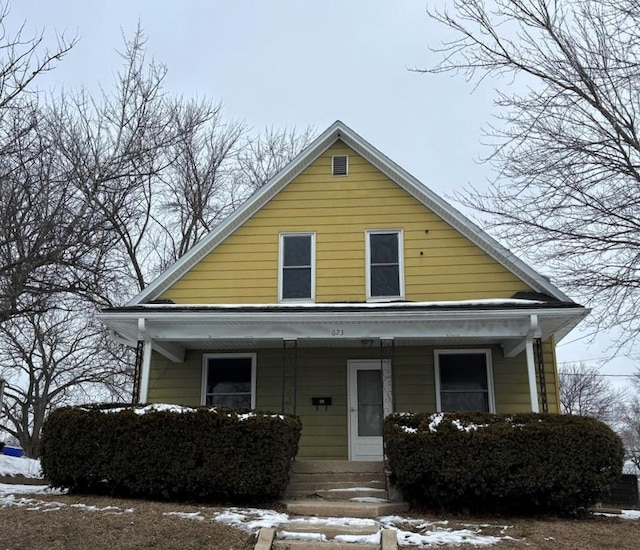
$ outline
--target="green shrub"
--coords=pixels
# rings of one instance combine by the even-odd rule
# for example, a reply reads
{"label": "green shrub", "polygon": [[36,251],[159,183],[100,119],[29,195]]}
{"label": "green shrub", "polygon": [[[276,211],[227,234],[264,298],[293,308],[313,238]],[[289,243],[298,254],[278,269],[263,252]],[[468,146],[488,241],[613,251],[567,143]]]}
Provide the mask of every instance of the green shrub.
{"label": "green shrub", "polygon": [[50,414],[43,428],[41,459],[43,473],[53,486],[81,492],[107,492],[113,494],[148,498],[244,501],[269,499],[281,496],[287,485],[291,464],[296,455],[301,427],[298,417],[220,408],[183,408],[183,412],[174,412],[151,406],[141,414],[140,407],[122,407],[86,406],[57,409]]}
{"label": "green shrub", "polygon": [[580,513],[596,502],[602,491],[611,485],[620,474],[623,462],[623,447],[619,437],[606,425],[592,418],[543,414],[496,415],[483,413],[422,413],[416,414],[400,413],[387,416],[384,432],[386,449],[393,480],[411,504],[453,511],[494,512],[507,512],[520,514],[549,513],[568,515]]}

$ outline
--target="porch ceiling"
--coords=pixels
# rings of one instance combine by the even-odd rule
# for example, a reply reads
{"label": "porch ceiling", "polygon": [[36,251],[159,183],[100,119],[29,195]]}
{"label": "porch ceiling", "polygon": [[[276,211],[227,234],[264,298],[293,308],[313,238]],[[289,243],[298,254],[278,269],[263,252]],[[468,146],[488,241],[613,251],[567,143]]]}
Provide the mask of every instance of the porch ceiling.
{"label": "porch ceiling", "polygon": [[320,308],[281,308],[247,307],[234,309],[180,306],[172,307],[137,307],[103,311],[99,316],[113,332],[115,338],[131,346],[142,340],[151,340],[154,349],[174,361],[181,362],[185,349],[252,349],[283,346],[283,340],[295,339],[300,347],[379,347],[379,339],[394,339],[395,345],[454,345],[501,344],[508,355],[514,355],[523,350],[527,338],[546,338],[554,334],[558,340],[568,333],[589,311],[580,306],[571,307],[542,304],[533,307],[519,303],[501,307],[426,307],[414,304],[402,307],[370,307],[358,309],[324,307]]}

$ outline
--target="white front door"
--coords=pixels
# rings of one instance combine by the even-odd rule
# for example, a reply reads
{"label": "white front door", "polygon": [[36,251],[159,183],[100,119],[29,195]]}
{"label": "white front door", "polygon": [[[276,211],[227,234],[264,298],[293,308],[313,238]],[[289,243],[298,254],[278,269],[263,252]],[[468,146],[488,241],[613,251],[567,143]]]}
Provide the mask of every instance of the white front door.
{"label": "white front door", "polygon": [[382,427],[384,416],[391,412],[391,380],[390,373],[391,365],[389,361],[382,361],[383,369],[381,373],[381,360],[356,360],[348,362],[349,460],[383,460],[383,448]]}

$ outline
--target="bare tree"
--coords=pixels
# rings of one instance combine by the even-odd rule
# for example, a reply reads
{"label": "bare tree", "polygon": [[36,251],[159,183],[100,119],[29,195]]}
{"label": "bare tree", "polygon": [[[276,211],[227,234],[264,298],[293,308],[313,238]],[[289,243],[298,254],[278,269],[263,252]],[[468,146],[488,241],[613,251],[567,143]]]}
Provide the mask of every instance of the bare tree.
{"label": "bare tree", "polygon": [[626,390],[614,388],[610,382],[599,373],[597,368],[580,363],[578,364],[568,364],[559,369],[560,401],[562,413],[592,417],[612,425],[616,424],[622,415],[626,399]]}
{"label": "bare tree", "polygon": [[167,68],[147,58],[145,34],[139,26],[131,39],[126,39],[122,58],[123,64],[112,90],[104,88],[101,97],[92,98],[83,93],[60,98],[50,107],[49,118],[59,130],[55,145],[70,177],[69,181],[90,205],[96,219],[102,219],[109,229],[104,248],[110,248],[100,296],[100,303],[117,303],[144,289],[151,280],[193,246],[197,241],[230,213],[310,141],[311,129],[297,135],[296,130],[270,131],[264,136],[251,137],[244,123],[224,120],[221,105],[207,99],[187,100],[166,94],[163,87]]}
{"label": "bare tree", "polygon": [[58,129],[44,119],[44,111],[34,99],[2,113],[0,128],[0,142],[5,145],[4,153],[0,154],[0,323],[16,315],[42,311],[49,307],[52,296],[71,292],[80,295],[91,296],[103,264],[102,247],[96,247],[96,242],[102,242],[106,247],[108,240],[95,238],[105,233],[103,220],[92,215],[87,201],[68,185],[69,173],[60,166],[58,154],[52,144]]}
{"label": "bare tree", "polygon": [[[76,44],[76,37],[68,39],[63,35],[59,36],[53,49],[46,47],[43,31],[27,37],[24,22],[15,33],[8,32],[9,3],[2,1],[0,5],[0,323],[23,310],[37,310],[41,296],[57,292],[64,286],[78,282],[77,277],[69,277],[68,264],[70,260],[65,239],[70,238],[72,243],[78,236],[78,229],[59,222],[76,216],[73,205],[61,200],[61,188],[46,189],[34,182],[37,172],[49,169],[46,165],[50,158],[47,151],[46,137],[40,135],[39,119],[35,83],[40,76],[53,69]],[[41,153],[46,159],[38,159]]]}
{"label": "bare tree", "polygon": [[125,40],[122,70],[118,73],[115,86],[97,98],[90,97],[84,92],[61,97],[50,106],[49,117],[60,130],[55,145],[61,160],[70,176],[69,182],[85,200],[96,218],[105,220],[109,232],[108,268],[104,273],[100,295],[100,303],[110,303],[114,295],[120,299],[143,289],[157,272],[157,265],[163,262],[163,250],[159,243],[164,221],[158,214],[163,192],[160,177],[175,160],[169,153],[187,132],[207,121],[212,115],[209,105],[205,104],[182,108],[180,101],[166,96],[162,88],[166,70],[162,65],[145,61],[145,35],[139,27],[131,40]]}
{"label": "bare tree", "polygon": [[434,11],[429,14],[453,33],[454,38],[437,50],[443,55],[440,64],[423,70],[430,73],[461,72],[477,84],[491,76],[498,87],[496,122],[487,130],[494,148],[490,158],[500,175],[487,192],[470,187],[461,202],[491,216],[499,235],[513,246],[554,271],[563,284],[585,296],[598,310],[597,324],[601,327],[619,327],[623,332],[621,344],[629,344],[640,329],[638,311],[640,280],[640,130],[638,116],[640,109],[640,5],[634,0],[527,0],[453,0],[446,11]]}
{"label": "bare tree", "polygon": [[0,377],[6,380],[5,394],[1,428],[17,439],[28,457],[37,457],[39,453],[40,432],[47,414],[54,408],[67,404],[103,400],[109,397],[119,399],[126,397],[122,393],[131,375],[131,364],[121,359],[114,362],[111,348],[101,327],[93,321],[90,311],[79,302],[49,309],[46,313],[34,313],[13,318],[0,327]]}
{"label": "bare tree", "polygon": [[0,1],[0,112],[14,105],[14,102],[21,99],[24,92],[33,91],[32,87],[34,83],[42,74],[54,69],[57,64],[77,44],[77,37],[68,38],[63,34],[58,36],[56,46],[52,49],[46,46],[45,38],[43,30],[27,37],[25,33],[25,22],[20,26],[16,32],[9,32],[7,23],[10,15],[10,1]]}
{"label": "bare tree", "polygon": [[255,137],[248,137],[245,142],[238,156],[238,172],[236,176],[246,189],[254,191],[260,188],[308,145],[315,134],[315,127],[309,126],[300,132],[295,128],[285,128],[281,130],[270,128],[265,129],[263,133]]}
{"label": "bare tree", "polygon": [[12,144],[0,157],[0,322],[0,375],[7,379],[4,428],[20,442],[29,456],[37,456],[41,425],[50,409],[67,403],[105,398],[127,399],[134,369],[132,352],[108,341],[103,331],[93,323],[91,308],[119,304],[145,287],[153,277],[183,254],[234,209],[310,140],[310,130],[298,137],[295,131],[269,132],[266,137],[251,137],[244,124],[224,121],[220,105],[207,100],[186,100],[168,95],[163,89],[166,67],[146,58],[145,35],[140,27],[125,43],[122,66],[114,86],[93,97],[84,91],[22,101],[19,107],[6,113],[0,127],[0,143]]}
{"label": "bare tree", "polygon": [[[239,187],[240,183],[235,178],[237,160],[242,138],[246,131],[244,123],[224,122],[221,105],[188,104],[176,110],[175,122],[179,138],[169,152],[173,161],[162,177],[165,192],[159,199],[163,233],[165,243],[162,269],[173,263],[233,210],[236,194],[247,195]],[[204,122],[203,112],[208,116]]]}

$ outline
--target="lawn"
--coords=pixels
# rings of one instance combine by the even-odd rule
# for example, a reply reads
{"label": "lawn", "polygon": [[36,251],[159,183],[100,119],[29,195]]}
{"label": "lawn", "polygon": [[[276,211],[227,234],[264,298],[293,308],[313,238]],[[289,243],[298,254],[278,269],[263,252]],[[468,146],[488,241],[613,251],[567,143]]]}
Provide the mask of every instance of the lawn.
{"label": "lawn", "polygon": [[[292,520],[279,510],[233,508],[121,499],[84,495],[59,494],[40,487],[0,484],[0,548],[15,550],[81,550],[168,549],[249,550],[254,548],[256,533],[260,526],[278,525]],[[460,544],[465,547],[517,548],[567,550],[638,549],[640,539],[640,513],[614,517],[597,515],[585,520],[566,520],[554,518],[448,517],[411,513],[403,517],[378,518],[375,524],[396,527],[402,540],[431,544],[440,548]],[[40,474],[38,462],[0,456],[0,474],[36,477]],[[369,520],[354,520],[336,518],[328,522],[356,523]]]}
{"label": "lawn", "polygon": [[[91,496],[44,494],[10,494],[5,484],[0,500],[1,547],[16,550],[60,549],[72,550],[91,548],[96,550],[145,549],[177,549],[248,550],[253,548],[256,539],[246,529],[256,531],[260,523],[277,523],[282,514],[272,512],[261,516],[258,511],[252,510],[254,525],[240,522],[236,528],[219,522],[223,518],[246,515],[248,511],[198,505],[119,499]],[[394,520],[401,529],[412,529],[447,541],[460,532],[484,537],[494,536],[498,541],[491,548],[586,549],[637,549],[640,538],[640,519],[626,519],[597,516],[587,520],[574,521],[551,518],[535,519],[521,519],[488,517],[448,518],[408,514],[404,526],[400,517]]]}

